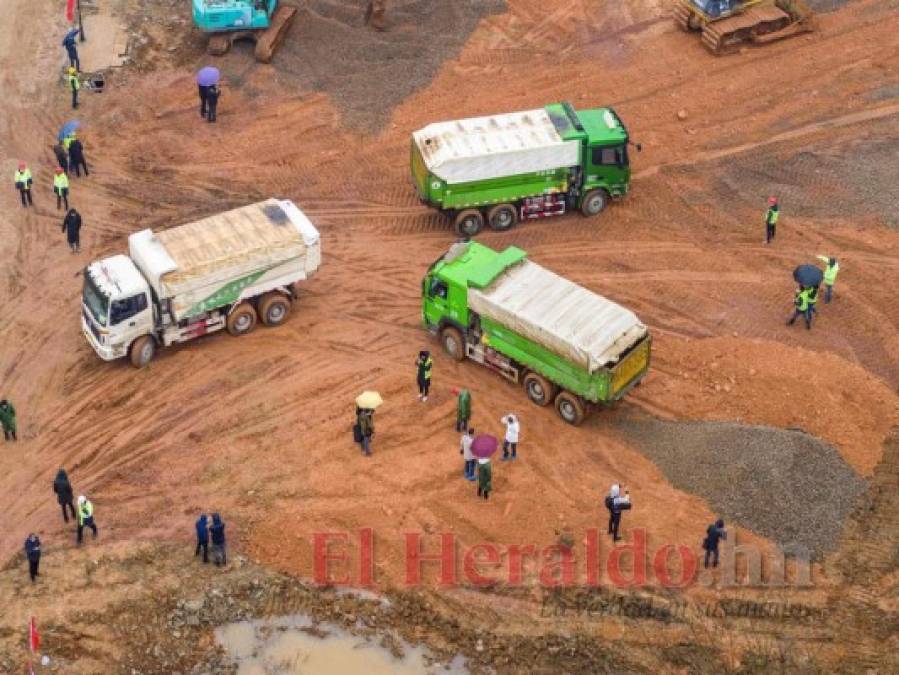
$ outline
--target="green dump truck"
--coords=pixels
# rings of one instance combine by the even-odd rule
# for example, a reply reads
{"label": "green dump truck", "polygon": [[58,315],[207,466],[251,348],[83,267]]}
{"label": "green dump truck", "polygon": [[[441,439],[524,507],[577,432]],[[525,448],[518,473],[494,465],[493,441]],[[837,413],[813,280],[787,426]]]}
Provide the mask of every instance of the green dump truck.
{"label": "green dump truck", "polygon": [[486,223],[494,230],[507,230],[521,220],[561,214],[576,208],[588,217],[600,213],[611,198],[622,196],[628,192],[630,177],[627,129],[612,108],[601,108],[576,112],[569,103],[558,103],[534,110],[431,124],[411,135],[411,170],[413,183],[421,200],[451,217],[460,236],[475,236]]}
{"label": "green dump truck", "polygon": [[559,415],[569,424],[580,425],[591,406],[618,401],[645,376],[650,363],[651,335],[633,312],[561,277],[527,259],[527,254],[514,246],[498,252],[475,242],[456,243],[430,267],[422,283],[422,314],[425,327],[439,336],[446,352],[456,360],[471,359],[524,386],[528,397],[539,406],[554,404]]}

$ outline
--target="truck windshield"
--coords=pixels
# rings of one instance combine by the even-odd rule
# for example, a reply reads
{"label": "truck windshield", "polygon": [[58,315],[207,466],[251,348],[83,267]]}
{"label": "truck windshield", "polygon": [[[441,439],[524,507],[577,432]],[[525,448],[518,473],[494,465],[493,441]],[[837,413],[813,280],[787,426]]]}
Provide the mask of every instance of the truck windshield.
{"label": "truck windshield", "polygon": [[95,321],[101,326],[106,327],[108,316],[109,298],[97,287],[86,269],[84,273],[83,302],[88,308]]}

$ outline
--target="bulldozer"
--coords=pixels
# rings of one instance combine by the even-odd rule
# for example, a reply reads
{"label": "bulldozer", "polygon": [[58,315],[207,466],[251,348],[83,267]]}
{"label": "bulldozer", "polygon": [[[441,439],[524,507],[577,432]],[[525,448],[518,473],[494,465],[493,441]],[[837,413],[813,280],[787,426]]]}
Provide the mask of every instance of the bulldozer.
{"label": "bulldozer", "polygon": [[702,43],[714,54],[722,54],[731,51],[745,43],[763,44],[813,30],[813,11],[801,0],[676,0],[673,19],[686,32],[701,32]]}
{"label": "bulldozer", "polygon": [[279,0],[192,0],[194,24],[202,31],[210,34],[207,51],[213,55],[222,55],[228,52],[233,42],[237,40],[248,39],[255,41],[255,57],[258,62],[270,63],[275,51],[281,44],[297,12],[297,7],[279,4]]}

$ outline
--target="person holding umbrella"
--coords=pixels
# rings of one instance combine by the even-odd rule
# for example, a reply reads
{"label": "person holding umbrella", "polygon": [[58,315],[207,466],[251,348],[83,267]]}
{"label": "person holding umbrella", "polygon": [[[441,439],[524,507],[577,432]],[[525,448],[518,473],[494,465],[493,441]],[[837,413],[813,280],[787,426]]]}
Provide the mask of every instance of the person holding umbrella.
{"label": "person holding umbrella", "polygon": [[212,84],[207,91],[208,114],[207,121],[214,124],[217,120],[217,106],[220,94],[220,90],[217,84]]}
{"label": "person holding umbrella", "polygon": [[206,66],[198,71],[197,77],[198,91],[200,102],[200,117],[207,118],[209,103],[208,96],[209,88],[218,82],[220,74],[218,69],[210,66]]}
{"label": "person holding umbrella", "polygon": [[371,438],[375,432],[373,420],[374,411],[384,402],[379,393],[375,391],[365,391],[356,398],[356,415],[357,419],[354,431],[354,436],[358,433],[358,437],[364,456],[371,456]]}
{"label": "person holding umbrella", "polygon": [[817,258],[825,263],[825,268],[823,272],[823,281],[825,289],[825,296],[824,300],[826,304],[830,303],[832,298],[833,288],[838,273],[840,268],[837,259],[834,257],[822,255],[818,255]]}
{"label": "person holding umbrella", "polygon": [[812,313],[817,297],[816,289],[820,286],[823,279],[823,273],[816,265],[804,264],[794,269],[793,275],[794,279],[799,285],[794,297],[794,315],[787,321],[787,325],[793,325],[799,316],[804,316],[807,328],[811,329]]}
{"label": "person holding umbrella", "polygon": [[80,72],[80,62],[76,45],[76,38],[81,30],[76,28],[71,30],[66,34],[62,43],[66,50],[70,63],[70,67],[74,68],[77,72]]}

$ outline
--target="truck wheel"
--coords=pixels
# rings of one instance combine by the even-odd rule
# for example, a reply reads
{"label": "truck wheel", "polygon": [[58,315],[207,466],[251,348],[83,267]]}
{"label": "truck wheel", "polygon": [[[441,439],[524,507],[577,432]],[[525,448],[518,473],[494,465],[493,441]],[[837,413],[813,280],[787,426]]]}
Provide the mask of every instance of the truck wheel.
{"label": "truck wheel", "polygon": [[445,327],[441,332],[441,340],[445,351],[456,361],[463,361],[465,357],[465,345],[463,337],[460,331],[453,327]]}
{"label": "truck wheel", "polygon": [[580,398],[566,391],[562,391],[556,398],[555,403],[556,410],[561,418],[568,423],[574,426],[580,425],[584,420],[586,413],[584,405]]}
{"label": "truck wheel", "polygon": [[499,204],[490,209],[487,216],[487,220],[492,230],[504,231],[509,229],[515,225],[517,220],[517,216],[515,208],[509,204]]}
{"label": "truck wheel", "polygon": [[263,324],[269,327],[273,327],[278,326],[285,322],[290,312],[291,307],[289,299],[279,292],[272,292],[264,295],[259,302],[259,316]]}
{"label": "truck wheel", "polygon": [[227,330],[233,336],[239,336],[250,332],[255,326],[257,318],[255,310],[249,303],[243,302],[230,314],[227,320]]}
{"label": "truck wheel", "polygon": [[588,217],[598,215],[607,205],[609,198],[608,193],[603,189],[597,189],[587,192],[583,199],[581,206],[582,214]]}
{"label": "truck wheel", "polygon": [[482,213],[475,209],[467,209],[462,211],[456,216],[455,223],[455,228],[458,234],[463,237],[471,237],[476,235],[483,229],[484,223],[484,218]]}
{"label": "truck wheel", "polygon": [[147,366],[152,360],[155,354],[156,347],[154,339],[148,335],[137,338],[132,344],[130,350],[130,356],[131,364],[137,368],[142,368]]}
{"label": "truck wheel", "polygon": [[524,377],[523,384],[527,395],[532,402],[539,406],[547,406],[552,402],[555,388],[553,384],[537,373],[530,372]]}

